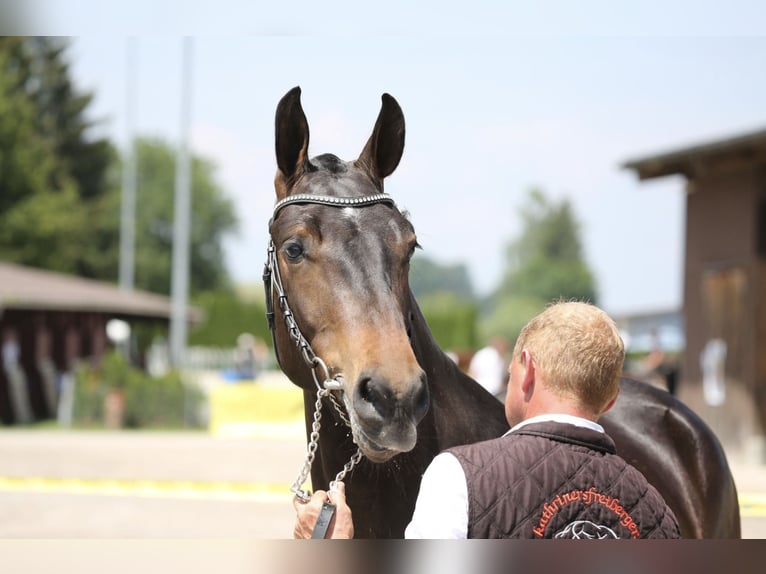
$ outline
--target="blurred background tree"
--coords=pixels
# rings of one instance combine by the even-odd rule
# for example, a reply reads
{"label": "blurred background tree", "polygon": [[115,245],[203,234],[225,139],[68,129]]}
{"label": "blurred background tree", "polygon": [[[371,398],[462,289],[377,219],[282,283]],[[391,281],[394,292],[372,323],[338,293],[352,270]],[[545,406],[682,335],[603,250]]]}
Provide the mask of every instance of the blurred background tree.
{"label": "blurred background tree", "polygon": [[[94,136],[97,124],[86,116],[94,94],[80,92],[73,86],[66,57],[67,39],[42,37],[0,37],[0,217],[0,259],[101,280],[117,281],[119,252],[120,160],[116,150],[108,140]],[[171,248],[175,167],[175,149],[167,142],[141,138],[137,143],[138,186],[136,226],[136,287],[163,294],[170,293]],[[192,156],[192,197],[193,209],[190,288],[193,293],[230,287],[230,279],[224,264],[222,241],[226,234],[236,231],[237,222],[231,202],[215,179],[215,165],[202,157]]]}
{"label": "blurred background tree", "polygon": [[[172,245],[174,212],[175,150],[172,145],[159,139],[139,138],[136,143],[137,179],[136,213],[135,276],[136,287],[158,293],[169,294],[172,262]],[[225,236],[236,231],[238,223],[231,201],[215,178],[215,166],[205,158],[192,154],[192,182],[191,191],[192,213],[190,257],[190,288],[192,295],[211,290],[231,288],[231,281],[225,265],[222,242]],[[101,229],[101,242],[109,245],[109,249],[93,250],[89,256],[89,261],[100,277],[116,282],[118,269],[120,189],[113,186],[104,198],[101,206],[105,213],[111,214],[108,226]]]}
{"label": "blurred background tree", "polygon": [[475,348],[477,342],[477,326],[478,306],[467,267],[463,264],[441,264],[420,253],[416,253],[411,262],[410,277],[410,285],[435,339],[444,350],[463,350]]}
{"label": "blurred background tree", "polygon": [[[67,66],[63,61],[60,40],[45,38],[0,37],[0,191],[0,258],[54,270],[81,273],[85,271],[80,254],[88,240],[88,224],[91,204],[81,191],[87,188],[91,194],[103,188],[111,149],[106,140],[86,141],[84,133],[88,125],[81,112],[90,100],[90,96],[76,96],[67,79]],[[93,170],[70,167],[79,163],[78,152],[83,154],[82,165],[93,165]],[[93,174],[99,171],[97,185]]]}
{"label": "blurred background tree", "polygon": [[[93,94],[77,91],[71,82],[69,66],[65,56],[68,41],[62,38],[40,37],[25,37],[20,44],[20,63],[23,70],[23,84],[35,107],[35,122],[37,130],[43,137],[51,142],[61,173],[74,180],[79,197],[85,201],[103,194],[107,184],[107,172],[114,159],[114,150],[106,139],[92,137],[91,129],[97,124],[86,118],[85,113],[93,98]],[[10,42],[21,42],[13,37]]]}
{"label": "blurred background tree", "polygon": [[189,345],[214,347],[233,346],[239,335],[243,333],[251,333],[269,347],[273,344],[265,317],[265,307],[262,286],[257,286],[252,293],[244,293],[239,290],[220,290],[201,293],[194,298],[193,303],[204,310],[206,315],[206,321],[192,329],[189,334]]}
{"label": "blurred background tree", "polygon": [[584,257],[580,235],[580,225],[567,198],[557,202],[550,199],[540,189],[532,189],[519,211],[522,223],[521,233],[508,244],[506,251],[506,267],[498,288],[483,304],[480,331],[483,338],[499,335],[513,342],[525,323],[543,309],[547,304],[558,299],[573,299],[598,303],[595,278]]}
{"label": "blurred background tree", "polygon": [[416,297],[420,298],[434,292],[447,291],[453,294],[460,299],[474,300],[474,292],[469,273],[467,267],[463,264],[441,264],[420,253],[416,253],[412,260],[409,279],[411,288]]}

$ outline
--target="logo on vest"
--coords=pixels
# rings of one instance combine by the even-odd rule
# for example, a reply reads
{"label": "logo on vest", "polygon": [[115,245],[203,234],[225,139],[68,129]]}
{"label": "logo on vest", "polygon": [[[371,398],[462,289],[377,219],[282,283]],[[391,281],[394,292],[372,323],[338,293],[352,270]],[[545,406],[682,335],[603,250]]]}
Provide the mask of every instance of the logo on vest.
{"label": "logo on vest", "polygon": [[579,520],[569,524],[562,530],[555,534],[554,539],[574,539],[578,540],[585,539],[619,539],[616,533],[608,527],[603,525],[598,525],[590,521],[584,520]]}
{"label": "logo on vest", "polygon": [[[551,500],[543,503],[541,516],[537,526],[532,529],[534,534],[540,538],[544,538],[546,528],[557,512],[568,505],[577,503],[588,506],[597,505],[605,508],[615,514],[620,524],[630,532],[631,538],[635,539],[639,538],[640,532],[638,526],[630,515],[620,503],[619,499],[597,492],[595,486],[587,490],[575,490],[558,495]],[[619,538],[613,530],[604,526],[600,526],[586,520],[579,520],[571,523],[555,535],[556,538]],[[578,532],[579,536],[573,536],[574,532]]]}

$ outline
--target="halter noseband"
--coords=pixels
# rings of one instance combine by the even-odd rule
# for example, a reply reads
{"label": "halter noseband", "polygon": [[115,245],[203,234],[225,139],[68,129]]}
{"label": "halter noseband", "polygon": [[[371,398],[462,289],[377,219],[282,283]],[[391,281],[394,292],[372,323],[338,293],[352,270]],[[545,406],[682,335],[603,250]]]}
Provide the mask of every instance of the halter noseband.
{"label": "halter noseband", "polygon": [[[304,360],[310,369],[317,389],[314,417],[305,463],[291,490],[297,497],[307,503],[311,496],[301,488],[310,471],[318,444],[321,414],[322,398],[327,395],[334,405],[342,420],[350,427],[351,423],[343,409],[331,391],[342,390],[342,383],[335,378],[331,378],[327,365],[313,350],[309,342],[301,332],[290,309],[281,279],[274,242],[270,238],[263,275],[266,307],[266,316],[271,334],[275,356],[278,364],[282,368],[277,346],[275,327],[274,294],[276,293],[288,334],[299,349]],[[385,203],[397,208],[392,197],[384,193],[358,197],[340,197],[299,194],[284,198],[275,205],[269,224],[269,228],[282,209],[293,204],[314,204],[344,208],[355,208]],[[358,449],[351,459],[336,476],[334,482],[340,481],[362,458],[362,450]],[[321,385],[317,370],[321,370],[320,375],[323,379]]]}

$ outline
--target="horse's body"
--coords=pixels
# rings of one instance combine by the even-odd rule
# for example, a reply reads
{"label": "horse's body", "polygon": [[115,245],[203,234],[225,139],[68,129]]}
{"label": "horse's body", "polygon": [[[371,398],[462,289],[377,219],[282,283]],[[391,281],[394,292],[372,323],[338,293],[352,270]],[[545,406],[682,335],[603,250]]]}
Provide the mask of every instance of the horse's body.
{"label": "horse's body", "polygon": [[[452,446],[494,438],[508,429],[502,404],[466,375],[438,347],[408,286],[409,259],[416,244],[413,226],[387,201],[375,201],[361,208],[326,205],[320,198],[333,197],[361,198],[383,193],[383,179],[397,167],[404,146],[404,121],[398,103],[384,94],[383,106],[369,141],[357,161],[344,162],[329,154],[308,160],[309,127],[300,104],[300,89],[289,92],[278,105],[276,120],[277,200],[308,193],[308,199],[276,210],[270,230],[278,268],[290,306],[275,305],[274,338],[282,370],[303,390],[308,433],[312,426],[317,389],[305,356],[283,321],[288,308],[311,349],[327,364],[327,375],[343,387],[339,399],[349,414],[350,430],[327,399],[311,477],[314,488],[325,488],[359,447],[366,457],[345,479],[357,537],[401,537],[412,514],[423,472],[435,455]],[[601,421],[618,446],[618,452],[647,476],[674,510],[684,537],[740,537],[739,512],[735,486],[721,446],[706,424],[671,395],[643,383],[623,379],[617,404]]]}

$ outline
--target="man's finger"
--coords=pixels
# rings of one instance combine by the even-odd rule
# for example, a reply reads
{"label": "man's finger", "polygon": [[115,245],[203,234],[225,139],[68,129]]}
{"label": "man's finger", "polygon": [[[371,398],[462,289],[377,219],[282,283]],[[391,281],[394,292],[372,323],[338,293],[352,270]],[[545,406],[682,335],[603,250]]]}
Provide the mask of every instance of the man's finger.
{"label": "man's finger", "polygon": [[345,484],[341,481],[335,481],[330,485],[330,489],[328,492],[328,497],[331,502],[336,505],[341,504],[345,504],[346,499],[345,490]]}

